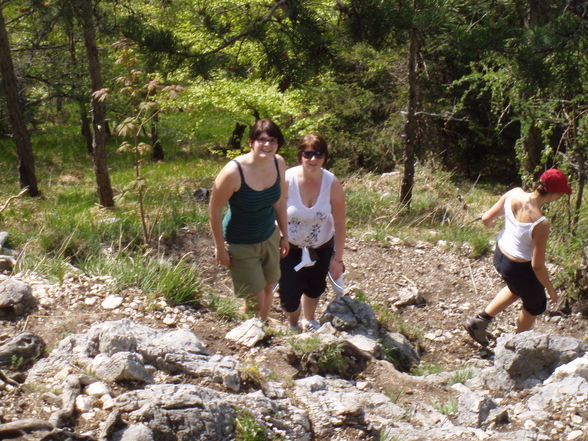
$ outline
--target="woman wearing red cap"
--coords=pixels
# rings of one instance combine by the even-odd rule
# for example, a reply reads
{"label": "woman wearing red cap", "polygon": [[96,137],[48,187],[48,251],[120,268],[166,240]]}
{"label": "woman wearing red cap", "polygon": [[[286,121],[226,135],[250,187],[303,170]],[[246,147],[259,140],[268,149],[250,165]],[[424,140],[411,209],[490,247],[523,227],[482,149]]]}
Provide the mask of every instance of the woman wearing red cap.
{"label": "woman wearing red cap", "polygon": [[485,226],[490,228],[494,226],[498,217],[505,215],[505,225],[498,237],[494,258],[494,265],[507,284],[486,307],[483,312],[465,322],[464,327],[473,339],[485,347],[489,344],[486,330],[492,319],[500,312],[518,300],[522,300],[522,308],[517,319],[517,332],[522,332],[532,328],[536,318],[547,309],[545,289],[552,303],[557,302],[558,296],[550,280],[545,263],[545,253],[550,224],[543,214],[542,209],[545,204],[559,199],[564,194],[571,194],[571,189],[564,174],[559,169],[549,169],[542,174],[531,192],[526,192],[521,188],[514,188],[503,195],[482,217]]}

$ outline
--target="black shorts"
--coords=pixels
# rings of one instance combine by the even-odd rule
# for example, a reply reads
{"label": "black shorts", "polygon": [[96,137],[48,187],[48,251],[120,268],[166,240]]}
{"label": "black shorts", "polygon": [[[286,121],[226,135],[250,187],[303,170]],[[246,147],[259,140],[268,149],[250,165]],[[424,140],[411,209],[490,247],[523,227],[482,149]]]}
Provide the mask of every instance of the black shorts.
{"label": "black shorts", "polygon": [[547,309],[547,302],[545,290],[543,286],[537,278],[530,262],[516,262],[510,259],[502,253],[498,246],[496,246],[493,263],[496,269],[506,283],[512,293],[521,298],[523,304],[523,308],[529,313],[536,316],[541,314]]}
{"label": "black shorts", "polygon": [[281,277],[279,283],[279,291],[282,309],[287,312],[293,312],[297,310],[300,305],[300,300],[303,294],[312,298],[318,298],[326,290],[326,277],[329,270],[330,263],[334,248],[329,246],[313,249],[311,249],[311,259],[316,261],[314,265],[309,267],[304,267],[295,272],[294,267],[301,261],[302,249],[291,246],[289,254],[280,261],[281,273]]}

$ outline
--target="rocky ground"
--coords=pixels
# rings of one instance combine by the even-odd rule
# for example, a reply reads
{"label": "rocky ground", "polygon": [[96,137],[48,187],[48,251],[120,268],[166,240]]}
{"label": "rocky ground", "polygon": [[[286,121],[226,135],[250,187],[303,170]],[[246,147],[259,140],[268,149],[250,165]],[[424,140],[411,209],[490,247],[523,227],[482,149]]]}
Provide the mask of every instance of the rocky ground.
{"label": "rocky ground", "polygon": [[[346,293],[363,299],[372,305],[380,305],[401,317],[403,329],[418,339],[423,363],[440,367],[443,371],[454,371],[465,366],[484,367],[492,364],[493,350],[483,349],[469,339],[462,327],[463,320],[480,310],[502,286],[491,264],[491,256],[475,259],[466,258],[467,250],[456,250],[443,243],[435,245],[427,243],[405,244],[394,238],[388,238],[383,244],[358,237],[349,239],[345,251],[346,272],[345,277]],[[49,353],[67,335],[83,332],[95,323],[127,317],[137,322],[158,328],[187,327],[204,341],[210,353],[231,354],[243,362],[249,361],[273,371],[284,382],[296,375],[296,369],[289,364],[284,351],[274,349],[280,346],[270,339],[252,349],[245,348],[223,338],[236,324],[221,320],[210,310],[168,306],[164,300],[148,298],[135,288],[129,288],[117,294],[111,291],[108,277],[92,277],[73,271],[60,285],[47,282],[37,275],[27,274],[16,275],[32,286],[40,307],[31,314],[16,321],[0,321],[0,343],[18,331],[28,330],[42,337]],[[201,270],[208,290],[224,295],[231,295],[230,279],[227,271],[213,263],[211,240],[207,235],[184,231],[178,239],[161,245],[161,250],[171,256],[184,256]],[[365,387],[386,393],[400,402],[421,401],[444,401],[451,392],[447,388],[434,386],[415,377],[413,381],[402,380],[402,384],[387,372],[381,372],[375,363],[358,378]],[[30,393],[18,387],[0,382],[0,424],[28,417],[44,418],[52,411],[52,404],[41,399],[31,400]],[[588,321],[578,313],[564,314],[551,310],[537,322],[536,330],[543,333],[574,337],[585,341],[588,334]],[[492,329],[494,336],[513,332],[517,308],[512,307],[496,319]],[[416,289],[423,300],[423,304],[400,307],[394,305],[399,289],[408,287]],[[270,321],[272,327],[279,328],[285,321],[276,298]],[[319,315],[336,295],[329,289],[320,306]],[[93,434],[92,421],[84,421],[83,429]]]}

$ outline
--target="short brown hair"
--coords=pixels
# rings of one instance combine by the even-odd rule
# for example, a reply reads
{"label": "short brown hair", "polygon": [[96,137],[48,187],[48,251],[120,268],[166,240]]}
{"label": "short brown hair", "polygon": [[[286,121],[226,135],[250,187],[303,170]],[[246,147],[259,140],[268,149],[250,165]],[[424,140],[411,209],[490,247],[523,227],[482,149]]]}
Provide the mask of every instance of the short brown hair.
{"label": "short brown hair", "polygon": [[297,153],[298,163],[301,163],[302,156],[302,152],[306,150],[307,148],[311,148],[315,151],[323,153],[324,157],[324,161],[323,166],[325,166],[327,162],[328,156],[328,147],[327,143],[324,138],[320,135],[316,134],[310,134],[303,136],[300,142]]}
{"label": "short brown hair", "polygon": [[278,150],[284,143],[284,138],[279,126],[272,121],[268,119],[258,119],[255,123],[250,130],[248,139],[252,142],[256,140],[264,133],[268,135],[277,139],[278,144]]}

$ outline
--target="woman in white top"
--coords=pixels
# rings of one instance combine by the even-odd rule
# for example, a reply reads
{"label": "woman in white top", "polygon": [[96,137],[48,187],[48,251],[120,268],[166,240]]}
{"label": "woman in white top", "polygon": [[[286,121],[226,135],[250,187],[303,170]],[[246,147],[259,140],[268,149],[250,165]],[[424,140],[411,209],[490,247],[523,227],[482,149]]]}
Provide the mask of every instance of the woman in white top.
{"label": "woman in white top", "polygon": [[324,168],[328,155],[328,147],[326,141],[319,135],[306,135],[302,139],[298,149],[298,165],[286,171],[288,234],[290,249],[289,254],[281,260],[281,278],[279,284],[281,304],[287,316],[290,327],[299,330],[299,317],[303,316],[302,325],[304,329],[313,331],[318,329],[320,325],[314,317],[320,295],[325,291],[328,272],[334,280],[338,279],[344,271],[343,256],[345,237],[345,208],[344,195],[341,183],[333,174]]}
{"label": "woman in white top", "polygon": [[464,327],[473,339],[485,347],[489,344],[486,328],[497,314],[520,298],[523,304],[517,320],[517,332],[522,332],[532,328],[536,318],[546,310],[547,303],[545,293],[546,289],[551,302],[557,302],[558,296],[550,280],[545,263],[545,253],[550,224],[543,214],[542,209],[545,204],[559,199],[564,194],[571,194],[571,189],[564,174],[558,169],[549,169],[543,173],[531,192],[526,192],[520,188],[513,189],[504,194],[481,218],[487,228],[494,226],[498,217],[505,215],[505,225],[498,237],[494,258],[494,265],[507,284],[486,307],[483,312],[465,322]]}

